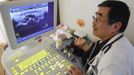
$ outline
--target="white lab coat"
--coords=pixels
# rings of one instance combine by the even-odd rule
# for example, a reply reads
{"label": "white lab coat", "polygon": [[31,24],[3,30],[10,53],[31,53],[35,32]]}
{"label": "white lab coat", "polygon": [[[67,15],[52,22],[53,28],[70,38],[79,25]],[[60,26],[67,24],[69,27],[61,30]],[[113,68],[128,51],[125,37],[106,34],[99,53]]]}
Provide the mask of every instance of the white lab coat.
{"label": "white lab coat", "polygon": [[[95,58],[100,57],[100,59],[99,63],[97,67],[98,71],[97,75],[134,75],[134,48],[125,36],[124,36],[118,40],[114,43],[113,43],[111,48],[108,50],[106,54],[105,54],[101,52],[99,52],[97,56],[95,56],[97,57]],[[110,40],[106,43],[108,44],[109,43],[120,36],[121,34],[121,33],[115,36]],[[91,64],[96,64],[96,60],[97,60],[96,58],[95,61]],[[88,69],[87,73],[87,75],[89,71]]]}

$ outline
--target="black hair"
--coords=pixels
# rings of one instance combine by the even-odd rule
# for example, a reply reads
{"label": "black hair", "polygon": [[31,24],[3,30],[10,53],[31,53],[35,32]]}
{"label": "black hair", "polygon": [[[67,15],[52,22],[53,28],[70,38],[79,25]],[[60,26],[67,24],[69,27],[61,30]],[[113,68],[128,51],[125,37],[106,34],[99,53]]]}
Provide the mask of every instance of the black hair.
{"label": "black hair", "polygon": [[109,20],[109,24],[112,24],[116,22],[121,22],[122,24],[121,28],[120,28],[119,32],[124,32],[128,24],[129,19],[130,15],[130,11],[128,5],[125,3],[121,1],[115,0],[107,0],[98,5],[98,7],[109,7],[110,9],[109,13],[108,14]]}

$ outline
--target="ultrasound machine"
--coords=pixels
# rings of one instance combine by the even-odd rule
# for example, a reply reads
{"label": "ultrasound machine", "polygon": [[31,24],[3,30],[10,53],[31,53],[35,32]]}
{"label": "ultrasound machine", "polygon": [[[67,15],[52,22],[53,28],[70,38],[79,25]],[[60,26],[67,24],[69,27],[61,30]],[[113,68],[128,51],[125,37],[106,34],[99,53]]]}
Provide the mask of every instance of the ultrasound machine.
{"label": "ultrasound machine", "polygon": [[1,61],[3,66],[5,70],[7,75],[67,75],[67,70],[71,64],[76,65],[80,67],[80,65],[79,63],[70,61],[63,53],[58,50],[54,48],[53,44],[56,42],[47,36],[51,34],[56,31],[57,11],[57,0],[17,0],[15,1],[8,1],[1,3],[0,4],[0,14],[1,20],[0,18],[1,24],[1,26],[5,35],[4,36],[8,43],[8,47],[4,50]]}

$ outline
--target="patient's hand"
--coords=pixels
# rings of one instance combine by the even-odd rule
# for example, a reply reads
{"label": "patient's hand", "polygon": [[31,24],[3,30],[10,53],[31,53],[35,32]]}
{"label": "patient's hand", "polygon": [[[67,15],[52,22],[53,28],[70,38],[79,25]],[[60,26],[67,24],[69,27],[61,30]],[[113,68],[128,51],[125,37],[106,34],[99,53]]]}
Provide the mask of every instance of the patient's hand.
{"label": "patient's hand", "polygon": [[86,52],[89,48],[89,46],[86,40],[82,38],[78,38],[74,40],[74,44],[85,51]]}

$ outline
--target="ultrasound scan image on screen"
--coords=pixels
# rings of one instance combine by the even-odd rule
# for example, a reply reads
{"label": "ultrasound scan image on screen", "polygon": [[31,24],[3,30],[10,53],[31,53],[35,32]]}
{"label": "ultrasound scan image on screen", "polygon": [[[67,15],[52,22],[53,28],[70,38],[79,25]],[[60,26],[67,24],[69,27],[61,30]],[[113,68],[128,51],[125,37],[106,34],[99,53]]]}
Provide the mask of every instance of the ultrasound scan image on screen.
{"label": "ultrasound scan image on screen", "polygon": [[53,21],[54,19],[53,13],[54,11],[53,6],[53,2],[50,2],[46,3],[38,3],[29,5],[21,6],[13,8],[10,9],[10,14],[12,21],[15,33],[16,39],[17,39],[16,42],[19,43],[29,39],[36,36],[49,31],[53,29],[54,27]]}

